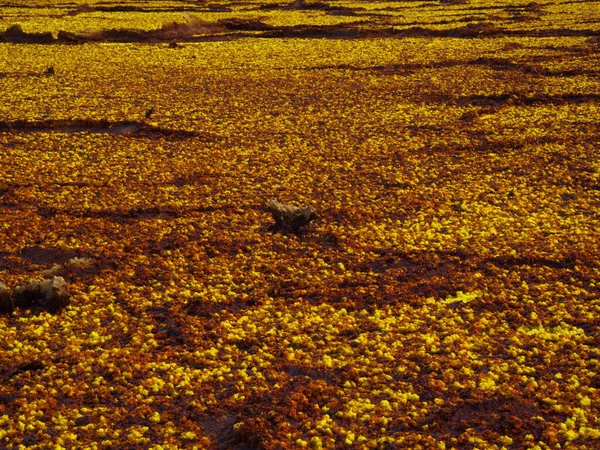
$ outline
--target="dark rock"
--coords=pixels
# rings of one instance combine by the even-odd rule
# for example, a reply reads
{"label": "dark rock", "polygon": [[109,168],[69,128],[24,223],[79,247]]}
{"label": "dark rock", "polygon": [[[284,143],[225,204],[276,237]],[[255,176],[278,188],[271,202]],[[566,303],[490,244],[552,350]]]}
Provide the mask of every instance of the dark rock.
{"label": "dark rock", "polygon": [[242,31],[264,31],[271,30],[273,27],[257,19],[252,19],[232,18],[230,19],[223,19],[218,22],[219,24],[229,30]]}
{"label": "dark rock", "polygon": [[58,41],[68,43],[75,44],[85,42],[85,37],[74,33],[62,30],[61,29],[58,33],[57,38]]}
{"label": "dark rock", "polygon": [[37,33],[28,33],[23,31],[22,27],[18,23],[10,26],[5,30],[3,38],[4,41],[12,42],[17,43],[49,43],[54,41],[54,38],[51,32]]}
{"label": "dark rock", "polygon": [[14,308],[14,304],[10,290],[3,284],[5,283],[0,282],[0,313],[11,313]]}
{"label": "dark rock", "polygon": [[28,308],[33,307],[40,307],[51,312],[55,312],[62,308],[67,306],[70,302],[70,298],[64,278],[57,276],[53,276],[52,278],[44,280],[35,280],[24,286],[16,288],[13,293],[14,305],[18,307]]}
{"label": "dark rock", "polygon": [[85,3],[75,7],[75,8],[67,13],[68,16],[75,16],[79,14],[86,13],[94,12],[96,9],[92,6],[86,3]]}
{"label": "dark rock", "polygon": [[271,200],[266,204],[267,208],[272,215],[275,221],[274,229],[298,233],[302,227],[319,217],[311,206],[298,207],[290,204],[283,204],[276,200]]}
{"label": "dark rock", "polygon": [[8,39],[16,39],[21,38],[26,35],[25,34],[22,28],[19,24],[15,24],[10,26],[5,30],[4,37]]}

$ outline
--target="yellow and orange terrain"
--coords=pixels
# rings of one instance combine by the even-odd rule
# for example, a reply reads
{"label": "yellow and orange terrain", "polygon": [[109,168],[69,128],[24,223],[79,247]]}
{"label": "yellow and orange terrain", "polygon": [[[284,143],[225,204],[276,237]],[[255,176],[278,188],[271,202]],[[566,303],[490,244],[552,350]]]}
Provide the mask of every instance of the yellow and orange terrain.
{"label": "yellow and orange terrain", "polygon": [[[600,10],[597,2],[462,1],[450,2],[307,1],[302,9],[271,1],[195,2],[172,1],[72,3],[0,0],[0,279],[10,290],[36,279],[63,276],[70,292],[70,305],[58,311],[19,307],[0,314],[0,449],[221,449],[332,448],[513,449],[600,449]],[[296,234],[273,230],[267,200],[313,206],[319,218]]]}

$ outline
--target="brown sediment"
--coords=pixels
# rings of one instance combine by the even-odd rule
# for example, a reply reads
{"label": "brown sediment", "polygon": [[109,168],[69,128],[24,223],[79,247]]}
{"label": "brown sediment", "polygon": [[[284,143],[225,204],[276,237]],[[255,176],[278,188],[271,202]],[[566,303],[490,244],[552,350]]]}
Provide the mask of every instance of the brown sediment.
{"label": "brown sediment", "polygon": [[[494,440],[502,436],[510,436],[516,445],[525,445],[525,434],[531,434],[536,439],[540,439],[544,428],[535,420],[535,416],[545,416],[549,412],[542,412],[548,408],[539,407],[538,403],[527,397],[510,395],[495,394],[489,397],[477,397],[473,398],[471,393],[464,391],[465,398],[459,397],[458,401],[452,401],[442,407],[436,408],[430,413],[418,424],[417,428],[427,427],[429,432],[441,432],[458,438],[462,434],[469,429],[479,429],[484,426],[490,438]],[[433,390],[432,397],[436,398],[456,398],[457,393],[453,393]],[[398,424],[395,428],[399,431],[406,431],[406,429]],[[549,419],[555,419],[556,414],[550,413]],[[423,389],[432,389],[429,385]]]}
{"label": "brown sediment", "polygon": [[549,37],[568,36],[597,37],[599,32],[591,29],[562,29],[516,30],[498,26],[493,22],[469,22],[465,26],[441,30],[420,26],[416,26],[404,28],[400,26],[392,27],[370,25],[369,21],[361,21],[351,24],[329,25],[300,25],[275,27],[264,23],[257,19],[223,19],[214,24],[204,23],[181,23],[175,22],[165,25],[159,29],[148,31],[124,28],[103,30],[85,33],[77,33],[61,30],[55,38],[52,33],[26,33],[13,26],[0,36],[0,41],[19,43],[34,43],[47,44],[58,43],[79,44],[89,42],[107,42],[162,43],[177,40],[188,42],[220,41],[245,38],[316,38],[320,39],[397,38],[433,37],[442,38],[478,38],[512,36]]}
{"label": "brown sediment", "polygon": [[75,133],[81,132],[98,133],[104,133],[114,135],[125,135],[135,137],[165,136],[175,139],[183,139],[195,137],[203,137],[202,133],[194,131],[167,128],[151,125],[141,121],[117,121],[101,120],[79,119],[58,119],[56,120],[48,120],[32,121],[26,120],[4,121],[0,121],[0,132],[23,132],[27,133],[44,132],[52,132]]}
{"label": "brown sediment", "polygon": [[600,94],[562,94],[558,95],[540,94],[507,93],[496,95],[474,95],[459,97],[455,100],[458,105],[485,106],[498,106],[507,104],[514,105],[530,106],[543,105],[557,105],[572,104],[595,103],[600,102]]}

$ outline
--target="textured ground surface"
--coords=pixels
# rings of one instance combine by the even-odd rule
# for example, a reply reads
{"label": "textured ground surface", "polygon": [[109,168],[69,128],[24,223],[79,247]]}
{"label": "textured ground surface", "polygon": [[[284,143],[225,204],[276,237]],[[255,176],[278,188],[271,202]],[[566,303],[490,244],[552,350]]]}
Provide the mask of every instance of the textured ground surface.
{"label": "textured ground surface", "polygon": [[[0,31],[19,24],[0,36],[0,278],[11,290],[37,277],[64,276],[69,286],[72,304],[57,313],[20,308],[0,316],[0,448],[369,448],[592,449],[600,447],[600,66],[600,8],[597,2],[472,1],[466,4],[356,1],[314,4],[301,11],[272,2],[103,2],[84,5],[22,1],[0,2]],[[299,235],[274,232],[265,204],[270,198],[313,206],[320,218]]]}

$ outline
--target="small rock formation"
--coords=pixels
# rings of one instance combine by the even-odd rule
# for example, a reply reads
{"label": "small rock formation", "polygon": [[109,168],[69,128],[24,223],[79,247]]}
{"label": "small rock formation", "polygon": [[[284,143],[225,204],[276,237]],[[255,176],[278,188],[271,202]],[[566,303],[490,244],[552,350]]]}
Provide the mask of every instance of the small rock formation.
{"label": "small rock formation", "polygon": [[17,288],[13,290],[12,297],[15,307],[21,307],[25,308],[36,307],[40,307],[50,312],[55,312],[62,308],[67,306],[70,302],[70,298],[64,278],[57,276],[53,276],[52,278],[44,280],[34,280],[28,284]]}
{"label": "small rock formation", "polygon": [[304,0],[294,0],[294,2],[290,5],[292,8],[293,9],[303,9],[305,5],[304,2]]}
{"label": "small rock formation", "polygon": [[14,304],[11,293],[4,283],[0,282],[0,313],[11,313],[14,309]]}
{"label": "small rock formation", "polygon": [[313,207],[309,206],[299,207],[289,204],[282,204],[281,202],[271,199],[266,205],[267,208],[272,215],[276,223],[274,224],[273,229],[277,230],[290,231],[294,233],[298,233],[302,227],[314,220],[318,217]]}
{"label": "small rock formation", "polygon": [[4,41],[18,43],[49,43],[54,41],[54,38],[51,32],[37,33],[28,33],[23,31],[22,26],[18,24],[14,24],[7,27],[2,37]]}
{"label": "small rock formation", "polygon": [[67,279],[75,277],[86,277],[95,275],[100,269],[98,262],[95,259],[86,257],[74,257],[61,264],[55,264],[50,268],[42,272],[42,275],[46,277],[58,276],[67,277]]}
{"label": "small rock formation", "polygon": [[20,24],[13,24],[6,28],[4,35],[7,38],[15,39],[22,38],[25,34]]}
{"label": "small rock formation", "polygon": [[90,13],[95,11],[95,8],[86,3],[77,6],[72,10],[67,13],[68,16],[75,16],[79,14],[86,13]]}

